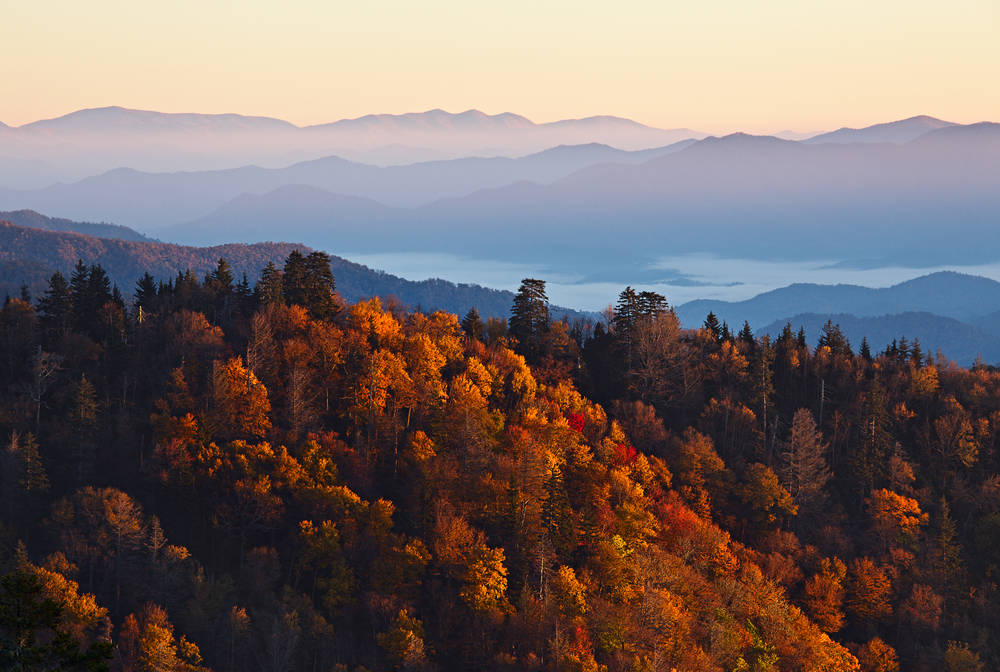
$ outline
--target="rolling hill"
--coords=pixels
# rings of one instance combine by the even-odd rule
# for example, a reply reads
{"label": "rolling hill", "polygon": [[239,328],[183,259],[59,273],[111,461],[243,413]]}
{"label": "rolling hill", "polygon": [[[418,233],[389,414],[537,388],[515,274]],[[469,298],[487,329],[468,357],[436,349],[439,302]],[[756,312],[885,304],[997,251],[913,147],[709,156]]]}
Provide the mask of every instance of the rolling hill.
{"label": "rolling hill", "polygon": [[21,210],[12,212],[0,212],[0,221],[7,221],[22,226],[54,231],[64,231],[84,234],[101,238],[111,238],[143,242],[159,242],[124,226],[104,223],[78,222],[61,218],[51,218],[31,210]]}
{"label": "rolling hill", "polygon": [[[127,294],[146,270],[159,280],[165,281],[190,268],[199,278],[215,268],[220,257],[230,262],[237,274],[246,273],[251,282],[255,282],[268,261],[280,267],[291,251],[297,249],[306,253],[312,250],[301,245],[286,243],[229,244],[202,248],[161,243],[101,238],[67,231],[52,231],[0,221],[0,292],[16,296],[22,283],[27,284],[35,297],[41,296],[53,271],[60,270],[68,277],[79,258],[88,264],[100,263],[111,279]],[[457,284],[438,279],[409,281],[332,255],[331,264],[338,292],[347,300],[353,302],[374,296],[396,296],[405,304],[427,310],[440,309],[462,315],[475,306],[482,317],[508,317],[514,297],[513,293],[469,284]],[[555,319],[587,317],[588,314],[552,305],[551,310]]]}
{"label": "rolling hill", "polygon": [[973,324],[976,318],[1000,310],[1000,282],[986,278],[953,272],[937,272],[886,288],[871,288],[854,285],[824,285],[799,283],[764,293],[742,302],[699,300],[679,305],[675,310],[683,325],[699,327],[709,312],[714,312],[718,319],[738,328],[746,319],[755,330],[775,321],[782,321],[790,316],[803,313],[850,314],[859,317],[869,317],[908,312],[931,313]]}
{"label": "rolling hill", "polygon": [[973,326],[954,319],[923,312],[906,312],[897,314],[874,317],[857,317],[847,314],[824,314],[808,313],[795,315],[787,319],[779,320],[756,331],[755,335],[770,334],[773,338],[778,336],[786,324],[790,324],[796,333],[800,327],[805,329],[807,340],[814,348],[822,334],[822,329],[829,319],[839,326],[850,342],[853,349],[856,353],[863,338],[867,339],[873,354],[877,354],[893,341],[905,336],[910,345],[917,339],[925,356],[934,356],[939,349],[944,356],[963,366],[970,366],[979,358],[986,363],[995,364],[1000,363],[1000,337],[985,332]]}

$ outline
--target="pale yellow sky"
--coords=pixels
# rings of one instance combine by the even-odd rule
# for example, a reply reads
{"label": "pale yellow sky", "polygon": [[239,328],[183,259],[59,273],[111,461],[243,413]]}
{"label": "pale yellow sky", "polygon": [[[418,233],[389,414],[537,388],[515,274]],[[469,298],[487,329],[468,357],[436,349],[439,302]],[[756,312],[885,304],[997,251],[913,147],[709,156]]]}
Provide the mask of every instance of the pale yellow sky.
{"label": "pale yellow sky", "polygon": [[303,126],[373,113],[400,113],[440,108],[453,112],[476,108],[488,113],[517,112],[537,122],[604,114],[626,117],[661,128],[686,127],[712,133],[832,130],[844,126],[857,127],[924,114],[962,123],[1000,119],[1000,2],[996,0],[910,1],[711,0],[616,2],[377,0],[330,1],[130,0],[0,0],[4,29],[0,45],[0,121],[15,126],[85,108],[113,105],[170,112],[236,113],[277,117]]}

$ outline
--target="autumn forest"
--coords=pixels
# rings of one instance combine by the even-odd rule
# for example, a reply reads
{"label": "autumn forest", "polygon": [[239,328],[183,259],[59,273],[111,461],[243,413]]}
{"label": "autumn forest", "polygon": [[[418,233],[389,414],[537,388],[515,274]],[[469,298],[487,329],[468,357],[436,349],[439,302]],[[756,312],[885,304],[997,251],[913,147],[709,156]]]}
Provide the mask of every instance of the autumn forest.
{"label": "autumn forest", "polygon": [[144,277],[123,292],[97,263],[53,274],[42,293],[8,296],[0,312],[0,663],[3,669],[376,672],[387,670],[589,671],[628,672],[792,670],[985,670],[1000,667],[1000,612],[996,608],[1000,549],[1000,371],[981,363],[967,370],[906,340],[853,344],[830,322],[816,343],[791,323],[775,341],[708,316],[699,329],[684,329],[662,295],[626,289],[598,320],[551,318],[543,280],[525,279],[506,319],[423,311],[389,296],[348,303],[338,294],[327,254],[292,250],[281,267],[270,263],[253,284],[222,258],[207,276]]}

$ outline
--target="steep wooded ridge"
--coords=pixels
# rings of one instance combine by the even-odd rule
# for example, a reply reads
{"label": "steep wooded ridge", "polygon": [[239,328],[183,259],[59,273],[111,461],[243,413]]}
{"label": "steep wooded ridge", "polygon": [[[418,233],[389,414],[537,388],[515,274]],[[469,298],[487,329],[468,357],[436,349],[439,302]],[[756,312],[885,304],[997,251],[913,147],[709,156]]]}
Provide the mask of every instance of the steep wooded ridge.
{"label": "steep wooded ridge", "polygon": [[[34,223],[54,221],[67,228],[80,227],[80,223],[56,220],[28,211],[18,215],[28,226],[19,226],[0,220],[0,295],[18,296],[22,282],[26,284],[32,296],[40,297],[45,288],[45,283],[56,269],[68,277],[78,259],[89,265],[99,263],[112,281],[125,293],[131,293],[137,280],[146,272],[165,282],[189,270],[200,278],[216,267],[219,258],[225,258],[238,278],[245,272],[251,282],[255,282],[268,262],[280,264],[293,249],[308,253],[310,249],[301,245],[286,243],[229,244],[203,248],[181,246],[165,243],[107,239],[65,231],[57,232],[34,228]],[[506,317],[514,295],[511,291],[491,289],[471,284],[458,284],[439,279],[410,281],[334,256],[330,260],[339,293],[350,302],[377,296],[393,296],[407,305],[432,310],[440,309],[463,314],[475,307],[483,317]],[[570,309],[553,306],[552,311],[557,318],[583,318],[586,314]],[[117,233],[119,226],[107,230],[108,235]]]}
{"label": "steep wooded ridge", "polygon": [[991,367],[961,368],[900,338],[884,351],[849,345],[842,330],[828,324],[815,345],[787,329],[774,339],[727,332],[714,320],[686,331],[658,293],[622,291],[609,324],[553,322],[542,281],[526,279],[513,299],[509,321],[414,311],[375,299],[349,304],[336,295],[328,256],[293,249],[283,263],[266,266],[256,287],[237,282],[229,263],[219,262],[202,281],[190,272],[161,285],[145,274],[129,307],[112,290],[101,267],[77,265],[68,281],[54,276],[37,308],[15,297],[0,307],[0,498],[1,662],[32,658],[52,668],[101,670],[105,658],[117,670],[530,670],[980,670],[1000,662],[994,574],[1000,559],[1000,373]]}
{"label": "steep wooded ridge", "polygon": [[0,212],[0,221],[8,221],[16,225],[53,231],[65,231],[103,238],[108,238],[144,242],[158,242],[125,226],[105,223],[80,222],[59,218],[51,218],[31,210],[20,210],[12,212]]}
{"label": "steep wooded ridge", "polygon": [[215,267],[220,257],[227,259],[237,274],[247,273],[249,277],[257,277],[261,269],[269,262],[281,262],[293,249],[308,251],[305,246],[289,243],[230,244],[201,248],[154,242],[142,242],[112,238],[103,238],[65,231],[51,231],[16,225],[8,221],[0,221],[0,260],[33,260],[67,274],[81,258],[86,265],[100,263],[110,278],[127,291],[143,273],[148,272],[165,281],[189,269],[200,277]]}

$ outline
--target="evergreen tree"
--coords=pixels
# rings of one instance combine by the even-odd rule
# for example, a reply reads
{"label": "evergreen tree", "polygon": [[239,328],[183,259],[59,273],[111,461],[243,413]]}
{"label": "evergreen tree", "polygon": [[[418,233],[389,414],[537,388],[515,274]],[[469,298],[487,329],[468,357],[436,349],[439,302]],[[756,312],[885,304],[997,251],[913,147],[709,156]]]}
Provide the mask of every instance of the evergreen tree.
{"label": "evergreen tree", "polygon": [[20,299],[26,303],[31,305],[32,299],[31,294],[28,285],[23,281],[20,287]]}
{"label": "evergreen tree", "polygon": [[612,321],[613,330],[619,343],[628,351],[633,329],[639,314],[639,301],[638,294],[629,286],[620,293]]}
{"label": "evergreen tree", "polygon": [[795,339],[790,322],[786,322],[786,324],[783,328],[781,333],[776,341],[776,345],[782,350],[786,350],[791,349],[794,345]]}
{"label": "evergreen tree", "polygon": [[859,350],[859,356],[869,363],[873,362],[873,359],[868,342],[866,337],[863,337]]}
{"label": "evergreen tree", "polygon": [[908,361],[910,353],[910,346],[908,341],[904,335],[899,339],[898,352],[898,359],[901,363],[905,363]]}
{"label": "evergreen tree", "polygon": [[56,270],[49,280],[47,289],[44,296],[39,301],[38,308],[40,325],[52,336],[61,335],[69,329],[71,323],[73,311],[73,298],[71,288],[60,271]]}
{"label": "evergreen tree", "polygon": [[755,339],[751,328],[747,320],[745,321],[743,327],[738,335],[738,339],[742,342],[746,344],[749,352],[753,353],[756,347]]}
{"label": "evergreen tree", "polygon": [[894,360],[898,358],[899,352],[898,344],[896,339],[894,339],[891,344],[887,345],[887,346],[883,354],[887,357]]}
{"label": "evergreen tree", "polygon": [[123,317],[127,312],[127,307],[125,303],[124,297],[115,283],[112,287],[110,302],[121,311]]}
{"label": "evergreen tree", "polygon": [[765,459],[770,459],[768,440],[769,425],[773,425],[774,407],[774,381],[773,366],[776,355],[776,351],[770,342],[769,336],[765,335],[755,344],[750,356],[749,387],[750,406],[760,420],[765,453]]}
{"label": "evergreen tree", "polygon": [[[107,663],[113,656],[112,644],[108,642],[94,642],[81,652],[81,644],[66,630],[60,628],[65,606],[43,595],[43,588],[38,575],[19,569],[0,578],[0,668],[7,670],[77,670],[81,672],[106,672],[110,669]],[[39,633],[43,642],[39,644]]]}
{"label": "evergreen tree", "polygon": [[0,501],[4,502],[4,515],[10,523],[26,522],[25,516],[39,504],[39,497],[49,489],[49,481],[39,454],[37,445],[32,434],[22,437],[15,432],[5,449],[0,450]]}
{"label": "evergreen tree", "polygon": [[82,330],[89,320],[91,307],[88,302],[89,292],[90,287],[89,283],[90,269],[79,259],[71,276],[70,285],[73,308],[72,313],[72,321],[75,328]]}
{"label": "evergreen tree", "polygon": [[221,296],[229,296],[234,292],[235,286],[235,280],[231,265],[226,259],[219,257],[216,269],[210,272],[206,280],[205,284],[214,283],[214,288],[217,294]]}
{"label": "evergreen tree", "polygon": [[333,318],[337,311],[337,307],[334,295],[335,289],[335,280],[330,265],[330,256],[323,251],[313,251],[306,258],[307,284],[307,298],[310,315],[316,320],[328,320]]}
{"label": "evergreen tree", "polygon": [[282,275],[282,292],[285,302],[290,305],[299,305],[307,309],[313,319],[328,320],[336,314],[336,304],[333,293],[335,289],[334,277],[330,268],[330,257],[325,253],[317,251],[305,256],[295,249],[286,260]]}
{"label": "evergreen tree", "polygon": [[924,356],[919,340],[915,338],[912,344],[910,352],[910,358],[917,369],[921,368],[924,363]]}
{"label": "evergreen tree", "polygon": [[468,337],[478,340],[482,340],[483,336],[484,325],[476,308],[472,307],[465,315],[461,323],[462,329]]}
{"label": "evergreen tree", "polygon": [[136,282],[136,286],[133,298],[133,302],[136,309],[142,309],[148,311],[157,295],[158,291],[154,278],[147,272]]}
{"label": "evergreen tree", "polygon": [[516,351],[525,356],[532,363],[541,355],[545,335],[549,331],[551,324],[547,297],[545,291],[545,281],[529,278],[523,280],[514,300],[508,325],[508,333],[517,340]]}
{"label": "evergreen tree", "polygon": [[71,424],[73,432],[74,451],[71,458],[66,466],[70,467],[74,472],[70,478],[80,483],[88,480],[92,472],[96,448],[96,437],[98,421],[98,409],[95,389],[84,374],[78,384],[71,413]]}
{"label": "evergreen tree", "polygon": [[544,485],[545,498],[542,504],[542,522],[548,532],[549,539],[555,549],[563,558],[567,558],[572,550],[574,534],[572,512],[570,502],[561,470],[554,466]]}
{"label": "evergreen tree", "polygon": [[721,342],[722,332],[721,326],[714,312],[710,312],[707,317],[703,325],[704,329],[708,331],[716,342]]}
{"label": "evergreen tree", "polygon": [[722,329],[721,342],[727,342],[732,343],[734,339],[726,321],[723,321]]}
{"label": "evergreen tree", "polygon": [[113,298],[110,280],[100,264],[93,264],[90,268],[90,272],[88,282],[88,294],[87,299],[89,308],[96,314],[103,306]]}
{"label": "evergreen tree", "polygon": [[87,268],[80,260],[76,266],[70,282],[73,304],[73,321],[77,330],[93,335],[98,331],[98,315],[105,304],[114,300],[110,280],[100,264],[94,264]]}
{"label": "evergreen tree", "polygon": [[284,303],[282,274],[276,267],[273,262],[268,262],[267,266],[262,271],[261,278],[257,285],[257,288],[261,305],[278,305]]}
{"label": "evergreen tree", "polygon": [[307,273],[306,266],[306,259],[299,250],[293,250],[286,259],[282,272],[282,291],[285,302],[289,305],[299,305],[305,307],[307,302],[306,277]]}
{"label": "evergreen tree", "polygon": [[177,307],[184,307],[190,309],[204,309],[199,300],[202,295],[202,287],[196,275],[188,267],[184,272],[179,272],[174,281],[172,296],[174,299],[173,305]]}
{"label": "evergreen tree", "polygon": [[659,293],[648,291],[644,291],[638,294],[637,307],[637,319],[654,319],[661,315],[669,309],[665,297]]}
{"label": "evergreen tree", "polygon": [[887,459],[893,446],[892,438],[889,432],[889,415],[885,406],[884,391],[877,379],[872,381],[864,395],[864,408],[851,458],[855,478],[861,489],[862,500],[884,477]]}
{"label": "evergreen tree", "polygon": [[614,351],[616,382],[622,386],[623,393],[631,389],[631,378],[633,358],[633,346],[635,325],[639,316],[639,302],[637,293],[629,286],[620,293],[612,321],[614,342]]}
{"label": "evergreen tree", "polygon": [[664,296],[654,292],[645,292],[637,293],[630,286],[620,293],[612,322],[615,345],[615,354],[617,362],[617,369],[620,373],[620,382],[626,390],[631,388],[632,373],[635,363],[635,343],[638,330],[644,325],[648,325],[669,309]]}
{"label": "evergreen tree", "polygon": [[936,540],[935,567],[949,587],[952,593],[957,593],[956,589],[964,571],[964,564],[961,558],[962,545],[957,532],[955,520],[950,516],[950,507],[943,496],[940,502],[940,513],[937,520]]}
{"label": "evergreen tree", "polygon": [[823,334],[818,343],[818,347],[828,347],[834,356],[854,357],[851,349],[850,342],[841,330],[839,324],[834,325],[829,318],[827,322],[822,329]]}
{"label": "evergreen tree", "polygon": [[236,285],[235,294],[239,310],[244,313],[248,312],[252,303],[253,291],[250,285],[246,272],[243,272],[241,281]]}

